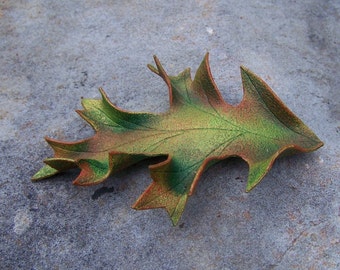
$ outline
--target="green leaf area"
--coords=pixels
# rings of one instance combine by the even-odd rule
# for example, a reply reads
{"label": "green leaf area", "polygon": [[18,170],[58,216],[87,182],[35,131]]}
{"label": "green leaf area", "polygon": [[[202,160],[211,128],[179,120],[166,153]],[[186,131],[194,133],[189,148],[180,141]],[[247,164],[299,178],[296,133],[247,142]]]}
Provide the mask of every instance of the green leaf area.
{"label": "green leaf area", "polygon": [[75,142],[63,142],[45,138],[54,151],[54,157],[45,160],[46,165],[32,177],[34,181],[49,177],[55,174],[73,167],[78,167],[82,170],[73,183],[79,185],[90,185],[102,182],[113,173],[149,157],[166,156],[166,160],[150,167],[150,171],[153,182],[139,198],[134,205],[135,209],[165,208],[169,214],[173,224],[177,224],[183,212],[187,199],[191,195],[200,176],[205,169],[220,160],[233,156],[239,156],[249,164],[249,175],[246,190],[249,191],[257,185],[270,169],[275,159],[283,152],[306,152],[315,150],[323,145],[316,135],[284,105],[266,83],[248,69],[241,67],[241,71],[244,93],[243,100],[235,107],[224,101],[212,78],[207,54],[197,71],[194,80],[191,79],[190,68],[185,70],[177,76],[168,76],[155,56],[156,67],[149,65],[150,70],[162,77],[169,89],[170,103],[170,110],[164,114],[135,113],[121,110],[110,102],[104,91],[100,89],[102,100],[82,99],[83,110],[77,112],[92,126],[96,133],[93,137]]}

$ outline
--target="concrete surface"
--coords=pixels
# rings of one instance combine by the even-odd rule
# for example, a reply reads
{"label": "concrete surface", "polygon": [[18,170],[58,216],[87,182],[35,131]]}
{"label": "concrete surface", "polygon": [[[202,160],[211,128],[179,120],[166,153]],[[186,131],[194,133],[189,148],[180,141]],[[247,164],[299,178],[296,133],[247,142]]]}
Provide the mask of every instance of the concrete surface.
{"label": "concrete surface", "polygon": [[[88,1],[14,0],[0,2],[0,121],[1,125],[0,240],[0,269],[340,269],[340,159],[339,155],[340,123],[340,2],[336,0],[273,1],[269,0],[247,1],[232,0],[142,1]],[[80,108],[80,97],[99,97],[97,87],[104,87],[112,101],[124,109],[155,112],[165,111],[168,107],[167,90],[163,82],[146,68],[146,64],[152,62],[152,55],[156,53],[170,74],[176,74],[190,65],[194,73],[206,51],[210,52],[211,66],[214,77],[226,100],[235,104],[241,100],[241,82],[239,66],[245,65],[265,79],[286,104],[325,142],[325,146],[313,153],[279,159],[263,182],[249,194],[244,193],[248,168],[242,160],[234,159],[219,163],[204,174],[194,195],[190,199],[179,226],[173,228],[165,210],[136,211],[129,208],[150,182],[147,166],[151,162],[144,162],[114,176],[101,185],[85,188],[71,186],[71,180],[76,176],[77,170],[39,183],[32,183],[29,178],[40,168],[43,159],[53,154],[43,139],[45,135],[64,140],[74,140],[90,136],[93,132],[73,111]]]}

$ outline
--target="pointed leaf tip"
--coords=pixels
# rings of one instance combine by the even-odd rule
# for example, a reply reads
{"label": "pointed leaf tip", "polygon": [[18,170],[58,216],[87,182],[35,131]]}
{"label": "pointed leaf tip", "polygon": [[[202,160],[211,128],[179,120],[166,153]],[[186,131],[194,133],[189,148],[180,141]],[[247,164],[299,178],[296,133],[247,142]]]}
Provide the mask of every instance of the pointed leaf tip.
{"label": "pointed leaf tip", "polygon": [[153,182],[149,187],[138,199],[134,204],[132,208],[136,210],[146,210],[160,208],[165,208],[172,222],[173,226],[177,225],[182,215],[189,195],[188,194],[180,195],[176,195],[169,191],[164,191],[164,187]]}
{"label": "pointed leaf tip", "polygon": [[158,75],[159,75],[159,72],[157,68],[150,64],[148,64],[147,67],[154,73]]}
{"label": "pointed leaf tip", "polygon": [[31,179],[34,182],[47,178],[48,178],[58,173],[59,171],[55,169],[48,165],[44,165],[37,173],[35,173]]}
{"label": "pointed leaf tip", "polygon": [[209,53],[207,53],[204,58],[196,72],[194,79],[192,83],[192,87],[197,94],[202,97],[204,96],[209,105],[215,107],[215,108],[223,106],[228,106],[224,100],[213,78],[210,67],[209,62]]}
{"label": "pointed leaf tip", "polygon": [[158,75],[160,75],[160,73],[158,67],[161,66],[160,62],[156,55],[153,56],[154,60],[154,61],[157,67],[153,66],[152,64],[148,64],[147,67],[154,73]]}
{"label": "pointed leaf tip", "polygon": [[268,172],[271,166],[272,161],[270,160],[266,160],[268,161],[261,162],[255,165],[251,165],[249,169],[248,182],[247,180],[246,192],[249,192],[259,184],[264,177]]}

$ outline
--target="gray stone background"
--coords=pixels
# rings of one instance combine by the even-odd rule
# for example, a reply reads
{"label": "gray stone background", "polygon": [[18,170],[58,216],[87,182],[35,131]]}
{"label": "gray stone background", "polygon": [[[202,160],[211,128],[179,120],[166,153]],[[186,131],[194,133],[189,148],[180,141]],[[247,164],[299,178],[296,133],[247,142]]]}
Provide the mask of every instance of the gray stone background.
{"label": "gray stone background", "polygon": [[[0,269],[340,269],[340,160],[339,156],[340,110],[340,2],[336,0],[241,1],[237,0],[135,1],[88,1],[14,0],[0,2],[0,136],[1,140],[0,215]],[[29,178],[41,167],[43,159],[51,156],[52,152],[43,139],[45,135],[62,140],[74,140],[90,136],[93,130],[73,111],[80,108],[80,97],[99,98],[98,87],[104,87],[112,101],[122,108],[137,111],[162,112],[169,108],[167,89],[162,80],[147,70],[146,63],[152,63],[152,55],[157,54],[169,74],[175,75],[190,65],[193,74],[208,50],[212,73],[225,99],[234,105],[242,99],[239,65],[245,65],[266,80],[280,97],[325,143],[324,147],[313,153],[280,158],[262,183],[249,194],[244,192],[248,170],[246,163],[238,159],[229,159],[214,166],[203,175],[194,195],[190,199],[178,227],[173,227],[165,210],[136,211],[129,208],[151,181],[147,166],[153,162],[144,162],[113,176],[103,184],[86,188],[73,186],[70,181],[76,177],[77,171],[66,173],[40,183],[32,183]]]}

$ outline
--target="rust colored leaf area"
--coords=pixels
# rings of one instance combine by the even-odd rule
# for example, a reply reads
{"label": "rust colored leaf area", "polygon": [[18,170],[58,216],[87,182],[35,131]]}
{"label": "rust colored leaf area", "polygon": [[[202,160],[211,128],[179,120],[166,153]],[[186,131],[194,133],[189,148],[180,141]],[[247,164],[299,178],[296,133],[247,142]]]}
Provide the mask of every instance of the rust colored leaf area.
{"label": "rust colored leaf area", "polygon": [[246,190],[250,191],[259,183],[270,169],[277,157],[284,152],[309,152],[317,149],[323,145],[317,136],[296,116],[288,109],[266,83],[248,69],[241,67],[241,74],[244,92],[243,98],[240,104],[233,106],[224,101],[211,75],[207,54],[199,67],[193,81],[188,68],[176,76],[168,76],[157,58],[154,58],[156,66],[149,65],[150,70],[161,77],[169,88],[170,108],[168,112],[160,114],[136,113],[122,110],[111,103],[104,91],[100,89],[101,99],[82,99],[83,110],[77,111],[95,130],[94,136],[84,140],[73,142],[62,142],[49,138],[45,138],[54,151],[54,157],[45,159],[45,165],[31,179],[37,181],[74,167],[80,167],[80,175],[72,182],[76,185],[91,185],[100,183],[117,171],[123,169],[144,159],[157,156],[165,156],[166,160],[149,167],[152,180],[151,184],[132,206],[137,209],[165,208],[175,226],[177,224],[184,210],[188,197],[192,194],[203,171],[220,160],[235,156],[240,157],[249,164],[249,174]]}

